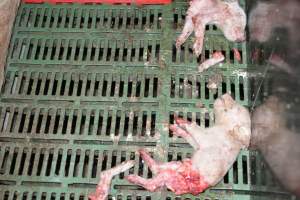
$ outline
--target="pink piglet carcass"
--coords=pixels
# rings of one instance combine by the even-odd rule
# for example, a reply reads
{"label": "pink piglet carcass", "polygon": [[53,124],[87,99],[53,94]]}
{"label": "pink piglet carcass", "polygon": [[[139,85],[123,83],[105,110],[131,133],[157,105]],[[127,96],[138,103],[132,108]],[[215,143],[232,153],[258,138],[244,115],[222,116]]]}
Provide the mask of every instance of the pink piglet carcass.
{"label": "pink piglet carcass", "polygon": [[176,161],[164,163],[157,162],[150,156],[148,152],[142,149],[139,152],[142,158],[149,167],[155,176],[149,180],[136,175],[130,175],[125,178],[130,182],[139,185],[150,191],[157,191],[164,187],[166,187],[178,195],[189,193],[196,195],[202,192],[209,187],[216,185],[220,181],[230,168],[236,159],[241,149],[247,148],[250,142],[251,130],[250,114],[247,109],[235,102],[230,95],[226,94],[215,101],[214,105],[215,121],[215,125],[209,128],[202,128],[195,123],[191,123],[182,119],[176,119],[174,124],[170,126],[173,134],[183,138],[193,147],[194,151],[192,158],[181,161]]}

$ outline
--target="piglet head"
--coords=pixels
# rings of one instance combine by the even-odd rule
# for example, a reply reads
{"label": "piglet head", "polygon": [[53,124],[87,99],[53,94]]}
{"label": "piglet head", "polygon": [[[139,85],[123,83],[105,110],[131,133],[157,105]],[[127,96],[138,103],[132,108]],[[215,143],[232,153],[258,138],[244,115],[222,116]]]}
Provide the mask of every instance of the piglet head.
{"label": "piglet head", "polygon": [[250,124],[250,118],[248,110],[234,101],[232,97],[228,94],[224,94],[219,98],[215,101],[214,105],[215,121],[216,124],[224,124],[231,127],[238,126],[247,126],[247,128]]}
{"label": "piglet head", "polygon": [[232,1],[234,2],[227,2],[227,9],[224,10],[224,14],[225,16],[222,23],[222,28],[225,36],[228,40],[236,42],[242,42],[246,40],[246,34],[245,30],[247,21],[246,16],[243,10],[239,5],[237,1]]}
{"label": "piglet head", "polygon": [[250,119],[250,115],[247,109],[240,105],[236,102],[233,99],[229,94],[224,94],[224,95],[217,99],[214,104],[215,122],[216,125],[223,125],[227,127],[229,129],[228,134],[230,134],[241,146],[241,148],[248,147],[250,142],[251,130],[250,128],[251,124]]}

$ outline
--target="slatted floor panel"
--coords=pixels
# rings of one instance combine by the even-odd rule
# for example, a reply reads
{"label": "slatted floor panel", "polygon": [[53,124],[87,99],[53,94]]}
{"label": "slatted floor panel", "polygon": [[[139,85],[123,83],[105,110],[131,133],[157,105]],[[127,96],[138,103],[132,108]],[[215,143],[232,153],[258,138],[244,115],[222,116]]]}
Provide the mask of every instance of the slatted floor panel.
{"label": "slatted floor panel", "polygon": [[[232,94],[236,101],[245,106],[250,106],[252,81],[247,76],[248,59],[247,43],[233,43],[226,40],[220,31],[214,25],[207,26],[204,50],[197,59],[192,53],[192,37],[179,49],[175,49],[175,40],[183,26],[187,6],[185,1],[175,1],[171,5],[138,7],[125,5],[88,5],[66,4],[53,5],[45,4],[21,4],[16,20],[10,47],[5,82],[1,91],[0,110],[0,200],[86,200],[97,184],[101,171],[112,167],[126,160],[135,160],[137,164],[133,168],[114,178],[109,200],[216,200],[265,199],[293,199],[290,195],[282,191],[258,153],[251,151],[242,151],[237,160],[222,181],[215,187],[196,197],[191,195],[176,196],[167,190],[151,193],[124,180],[126,174],[136,174],[148,178],[152,177],[152,173],[136,153],[137,148],[147,148],[154,158],[161,161],[181,160],[192,156],[192,151],[189,145],[181,138],[173,136],[168,128],[169,123],[174,123],[174,115],[179,116],[196,123],[203,127],[211,127],[214,123],[212,106],[215,99],[227,92]],[[206,59],[216,50],[221,50],[226,58],[224,63],[200,74],[195,72],[199,63]],[[219,77],[218,87],[214,90],[209,89],[209,83],[215,76]],[[237,61],[233,55],[232,48],[237,48],[242,56],[242,62]],[[241,1],[241,5],[245,8],[245,2]]]}

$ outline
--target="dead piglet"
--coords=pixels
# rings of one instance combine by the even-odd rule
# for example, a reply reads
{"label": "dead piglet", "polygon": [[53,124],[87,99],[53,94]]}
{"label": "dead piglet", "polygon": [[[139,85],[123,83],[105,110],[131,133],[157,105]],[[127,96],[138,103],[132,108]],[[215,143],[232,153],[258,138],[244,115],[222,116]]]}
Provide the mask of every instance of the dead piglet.
{"label": "dead piglet", "polygon": [[205,26],[209,24],[213,24],[220,28],[224,34],[227,39],[231,41],[240,42],[245,40],[246,15],[243,9],[239,5],[237,0],[230,0],[225,1],[221,0],[192,0],[186,16],[185,24],[182,32],[176,41],[176,47],[179,48],[194,31],[195,33],[195,41],[193,47],[194,52],[198,57],[201,53],[203,48],[203,44],[205,32]]}
{"label": "dead piglet", "polygon": [[217,184],[223,177],[231,167],[242,148],[247,148],[249,144],[251,132],[250,127],[250,116],[248,110],[234,101],[230,95],[226,94],[216,100],[214,105],[215,121],[215,126],[208,128],[202,128],[195,123],[191,123],[182,119],[176,119],[176,124],[169,126],[174,135],[180,136],[186,140],[195,150],[191,159],[186,159],[182,161],[177,161],[164,163],[160,163],[152,159],[145,150],[140,150],[140,154],[155,176],[149,180],[132,174],[125,178],[132,183],[139,185],[150,191],[156,191],[164,187],[166,187],[178,195],[189,193],[196,195],[202,192],[209,187]]}

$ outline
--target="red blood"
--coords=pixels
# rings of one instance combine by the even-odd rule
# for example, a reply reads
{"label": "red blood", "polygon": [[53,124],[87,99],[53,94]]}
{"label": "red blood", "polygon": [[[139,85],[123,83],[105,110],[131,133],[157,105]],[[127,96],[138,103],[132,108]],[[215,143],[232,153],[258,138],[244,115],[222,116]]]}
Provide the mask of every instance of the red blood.
{"label": "red blood", "polygon": [[[198,171],[193,168],[191,159],[187,159],[183,161],[182,169],[181,167],[178,171],[184,178],[186,183],[189,188],[189,193],[191,193],[194,195],[196,195],[200,193],[209,186],[208,185],[203,179],[199,173]],[[182,172],[179,171],[183,170],[182,171]]]}
{"label": "red blood", "polygon": [[217,51],[213,53],[212,57],[216,59],[222,59],[224,56],[221,51]]}
{"label": "red blood", "polygon": [[190,193],[196,195],[202,192],[210,186],[204,181],[202,176],[199,173],[192,165],[191,159],[187,159],[181,162],[177,161],[170,162],[158,165],[150,158],[143,152],[142,157],[148,164],[152,171],[155,170],[155,176],[150,179],[146,179],[142,177],[135,175],[130,175],[125,178],[130,182],[139,185],[145,188],[149,191],[157,191],[165,186],[177,195],[180,195]]}
{"label": "red blood", "polygon": [[240,53],[237,48],[233,48],[234,55],[235,59],[239,62],[241,62],[242,58],[241,60],[241,57]]}

